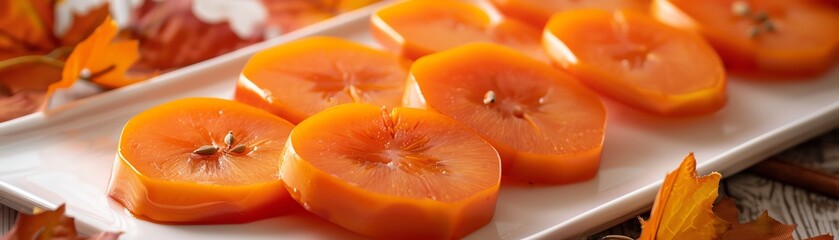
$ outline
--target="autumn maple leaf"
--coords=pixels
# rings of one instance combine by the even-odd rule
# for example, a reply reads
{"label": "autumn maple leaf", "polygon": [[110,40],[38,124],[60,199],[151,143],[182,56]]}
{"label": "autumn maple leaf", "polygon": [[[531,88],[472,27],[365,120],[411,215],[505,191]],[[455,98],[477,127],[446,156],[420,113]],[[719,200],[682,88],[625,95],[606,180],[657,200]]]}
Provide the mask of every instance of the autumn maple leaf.
{"label": "autumn maple leaf", "polygon": [[[242,24],[241,30],[250,34],[238,35],[231,26],[240,26],[217,15],[213,15],[214,19],[203,19],[193,11],[205,8],[196,4],[217,4],[209,9],[226,9],[222,4],[232,4],[238,7],[252,6],[260,3],[253,1],[213,1],[179,0],[177,1],[146,1],[134,11],[134,23],[126,29],[129,36],[140,41],[141,60],[133,67],[139,71],[163,71],[184,66],[202,61],[264,40],[263,32],[254,30],[262,30],[263,21],[258,24]],[[244,11],[253,17],[261,13]]]}
{"label": "autumn maple leaf", "polygon": [[274,0],[262,0],[262,2],[268,10],[269,20],[269,25],[281,33],[293,31],[303,27],[332,17],[379,1],[380,0],[286,0],[282,1]]}
{"label": "autumn maple leaf", "polygon": [[650,217],[647,221],[642,221],[642,232],[639,239],[715,239],[727,229],[727,222],[717,217],[712,210],[712,206],[718,195],[718,188],[721,175],[715,172],[703,177],[697,177],[696,170],[696,161],[692,152],[683,161],[677,170],[668,174],[665,179],[654,203]]}
{"label": "autumn maple leaf", "polygon": [[108,18],[89,36],[77,45],[64,64],[61,80],[49,86],[47,93],[47,101],[44,108],[50,108],[65,101],[54,99],[63,91],[67,91],[77,85],[79,80],[85,80],[106,88],[115,88],[131,84],[143,79],[132,78],[126,77],[126,72],[139,57],[137,40],[120,40],[114,41],[118,31],[116,22]]}
{"label": "autumn maple leaf", "polygon": [[30,53],[45,53],[56,47],[56,42],[51,32],[53,23],[52,14],[53,1],[47,0],[5,0],[0,2],[0,26],[4,26],[0,31],[0,60]]}
{"label": "autumn maple leaf", "polygon": [[[796,227],[795,224],[785,224],[780,222],[769,216],[768,212],[764,211],[758,218],[750,222],[742,223],[739,220],[739,212],[733,199],[729,198],[722,198],[714,207],[714,211],[717,216],[726,221],[732,224],[730,229],[726,230],[723,234],[718,237],[722,240],[790,240],[794,239],[792,235]],[[830,234],[809,238],[808,240],[823,240],[834,239]]]}
{"label": "autumn maple leaf", "polygon": [[[696,161],[692,153],[684,159],[679,168],[667,175],[656,197],[650,217],[647,221],[641,220],[642,226],[642,233],[638,239],[654,240],[691,239],[752,240],[791,240],[795,225],[784,224],[772,218],[765,212],[752,222],[744,223],[739,222],[739,211],[732,199],[725,198],[719,201],[716,206],[712,207],[718,195],[718,188],[721,175],[715,172],[703,177],[697,177],[696,170]],[[822,235],[807,240],[820,240],[833,239],[832,235]]]}
{"label": "autumn maple leaf", "polygon": [[[64,60],[74,45],[86,37],[108,14],[108,7],[105,1],[37,0],[0,0],[0,107],[0,122],[16,118],[36,111],[43,105],[45,93],[48,86],[60,80]],[[78,3],[85,3],[84,8],[80,8]]]}
{"label": "autumn maple leaf", "polygon": [[55,239],[78,240],[116,240],[121,233],[105,232],[86,237],[80,237],[77,232],[73,218],[64,215],[66,206],[62,205],[54,211],[44,211],[36,209],[35,214],[31,215],[19,214],[15,224],[6,235],[0,236],[0,240],[12,240]]}
{"label": "autumn maple leaf", "polygon": [[[74,45],[90,34],[97,25],[108,16],[108,5],[103,1],[95,6],[84,14],[77,14],[69,9],[70,5],[77,2],[49,0],[2,0],[0,4],[0,39],[0,60],[31,54],[45,54],[59,47]],[[56,28],[56,9],[68,9],[57,16],[69,18],[58,22],[68,25],[63,28]]]}

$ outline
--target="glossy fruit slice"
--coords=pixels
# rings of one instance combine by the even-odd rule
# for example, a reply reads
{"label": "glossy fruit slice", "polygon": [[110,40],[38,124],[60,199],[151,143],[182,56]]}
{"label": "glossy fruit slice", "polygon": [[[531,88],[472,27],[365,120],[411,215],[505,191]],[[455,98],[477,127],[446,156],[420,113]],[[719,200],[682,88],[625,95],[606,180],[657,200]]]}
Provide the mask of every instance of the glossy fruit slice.
{"label": "glossy fruit slice", "polygon": [[505,15],[513,18],[520,19],[533,25],[541,27],[545,25],[551,16],[556,13],[571,10],[591,8],[613,11],[611,10],[626,9],[647,13],[649,8],[649,0],[586,0],[582,1],[578,0],[491,0],[490,2],[500,10]]}
{"label": "glossy fruit slice", "polygon": [[497,16],[492,17],[488,12],[475,5],[457,1],[439,1],[414,0],[403,2],[386,7],[376,12],[371,18],[373,35],[377,41],[392,51],[397,52],[411,59],[416,59],[422,56],[465,44],[475,42],[494,42],[518,49],[537,59],[549,61],[540,45],[541,29],[529,25],[514,19],[507,19]]}
{"label": "glossy fruit slice", "polygon": [[372,237],[399,239],[449,239],[461,237],[487,224],[493,216],[500,180],[500,161],[495,149],[471,130],[447,117],[425,110],[402,108],[387,110],[368,104],[345,104],[330,108],[303,121],[294,129],[287,143],[280,174],[292,196],[309,211],[350,230]]}
{"label": "glossy fruit slice", "polygon": [[293,126],[285,120],[253,107],[227,100],[208,98],[189,98],[170,102],[150,109],[137,115],[127,122],[121,134],[113,174],[109,188],[109,195],[137,217],[166,223],[240,223],[278,215],[290,206],[297,205],[291,199],[277,175],[279,171],[278,166],[286,139]]}
{"label": "glossy fruit slice", "polygon": [[360,102],[389,107],[399,106],[408,70],[411,62],[400,57],[355,43],[332,37],[312,37],[288,43],[260,52],[253,56],[244,68],[236,87],[235,100],[243,102],[267,110],[296,124],[309,116],[329,107],[345,103]]}
{"label": "glossy fruit slice", "polygon": [[726,75],[721,61],[711,46],[697,36],[660,23],[645,15],[631,11],[616,11],[612,12],[591,9],[569,11],[557,14],[551,19],[546,28],[543,43],[548,52],[555,62],[590,87],[603,94],[618,100],[628,105],[650,112],[663,115],[692,115],[713,113],[724,106],[726,99]]}
{"label": "glossy fruit slice", "polygon": [[654,0],[652,6],[652,13],[658,20],[679,28],[698,32],[718,51],[729,71],[738,74],[763,78],[786,78],[818,75],[835,66],[839,55],[839,9],[829,7],[814,1],[762,0],[714,0],[704,1],[682,0]]}
{"label": "glossy fruit slice", "polygon": [[500,152],[504,175],[527,181],[549,183],[565,183],[585,180],[596,176],[603,142],[606,112],[600,98],[568,75],[511,49],[488,43],[474,43],[421,58],[412,67],[404,104],[410,106],[430,109],[439,112],[467,125],[478,132]]}

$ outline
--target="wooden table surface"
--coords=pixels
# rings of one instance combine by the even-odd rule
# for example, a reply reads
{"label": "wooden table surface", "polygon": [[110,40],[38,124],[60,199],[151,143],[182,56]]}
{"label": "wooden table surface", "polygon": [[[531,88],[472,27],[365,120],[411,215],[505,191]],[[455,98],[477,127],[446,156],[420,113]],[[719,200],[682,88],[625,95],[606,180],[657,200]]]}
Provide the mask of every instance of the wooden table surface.
{"label": "wooden table surface", "polygon": [[[797,225],[794,237],[800,239],[830,233],[839,240],[839,199],[832,198],[800,188],[756,175],[749,170],[724,178],[720,187],[720,194],[729,196],[735,199],[741,211],[741,221],[749,221],[757,217],[764,210],[768,210],[770,216],[782,222],[789,224],[793,223]],[[839,128],[831,131],[774,156],[779,159],[827,171],[839,175]],[[607,235],[615,234],[636,237],[640,234],[640,226],[636,219],[631,219],[621,224],[594,235],[585,239],[599,239]],[[14,221],[16,214],[15,210],[0,205],[0,235],[4,234],[11,226]]]}

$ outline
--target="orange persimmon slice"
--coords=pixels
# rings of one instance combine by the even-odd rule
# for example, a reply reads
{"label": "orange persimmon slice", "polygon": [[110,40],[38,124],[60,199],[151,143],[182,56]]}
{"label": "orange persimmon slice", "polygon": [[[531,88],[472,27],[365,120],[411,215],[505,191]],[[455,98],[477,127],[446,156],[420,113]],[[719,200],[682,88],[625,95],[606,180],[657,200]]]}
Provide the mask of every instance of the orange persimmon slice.
{"label": "orange persimmon slice", "polygon": [[694,115],[711,113],[721,108],[726,103],[726,75],[721,61],[713,48],[698,36],[663,24],[645,15],[631,11],[609,11],[588,9],[562,12],[552,17],[545,30],[543,44],[554,61],[585,84],[599,92],[634,107],[661,115]]}
{"label": "orange persimmon slice", "polygon": [[137,115],[127,122],[121,134],[114,169],[109,188],[109,195],[137,217],[159,222],[176,223],[236,223],[256,220],[281,214],[296,204],[290,197],[278,175],[282,150],[293,125],[282,119],[262,110],[234,101],[210,98],[189,98],[174,101],[152,108]]}
{"label": "orange persimmon slice", "polygon": [[500,10],[504,15],[523,20],[535,26],[544,26],[552,15],[559,12],[578,9],[593,8],[597,9],[610,10],[626,9],[633,10],[640,12],[647,12],[649,8],[649,0],[548,0],[491,0],[490,2]]}
{"label": "orange persimmon slice", "polygon": [[335,37],[312,37],[284,44],[258,53],[251,58],[244,68],[236,87],[235,96],[236,100],[261,108],[286,119],[295,124],[309,116],[329,107],[345,103],[361,102],[390,107],[399,106],[411,61],[392,54]]}
{"label": "orange persimmon slice", "polygon": [[330,108],[312,116],[295,127],[287,143],[280,174],[292,196],[309,211],[354,232],[373,237],[399,239],[448,239],[462,237],[487,224],[493,216],[500,182],[500,160],[494,148],[467,127],[437,113],[418,109],[404,108],[385,109],[367,104],[351,103]]}
{"label": "orange persimmon slice", "polygon": [[411,59],[416,59],[425,55],[473,42],[494,42],[518,49],[539,60],[549,61],[540,45],[540,29],[515,19],[508,19],[498,16],[493,16],[478,6],[468,3],[456,1],[444,1],[410,0],[386,7],[376,12],[371,18],[373,35],[377,41],[389,49]]}
{"label": "orange persimmon slice", "polygon": [[407,106],[425,108],[437,111],[467,125],[478,132],[499,151],[503,164],[503,175],[523,180],[546,183],[565,183],[586,180],[596,175],[603,143],[606,112],[603,104],[598,96],[580,84],[572,77],[546,64],[532,59],[512,49],[489,43],[474,43],[424,57],[414,63],[403,103]]}
{"label": "orange persimmon slice", "polygon": [[814,76],[821,74],[835,66],[839,55],[839,10],[815,1],[763,0],[710,0],[706,1],[684,0],[654,0],[652,4],[652,13],[658,20],[683,29],[698,32],[716,49],[730,72],[748,76],[772,79],[783,79]]}

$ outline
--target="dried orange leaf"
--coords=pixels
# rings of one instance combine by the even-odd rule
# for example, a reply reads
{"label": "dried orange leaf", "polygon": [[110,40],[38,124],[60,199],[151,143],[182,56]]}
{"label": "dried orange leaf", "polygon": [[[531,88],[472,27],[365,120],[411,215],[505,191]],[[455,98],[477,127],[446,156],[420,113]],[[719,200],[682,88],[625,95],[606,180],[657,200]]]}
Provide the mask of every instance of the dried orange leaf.
{"label": "dried orange leaf", "polygon": [[834,239],[833,235],[829,234],[826,234],[822,235],[806,239],[807,240],[834,240]]}
{"label": "dried orange leaf", "polygon": [[[200,19],[193,11],[194,0],[181,0],[177,1],[145,1],[132,14],[138,18],[129,30],[132,37],[140,40],[140,47],[141,59],[134,68],[143,71],[166,70],[188,65],[214,57],[263,40],[262,32],[253,36],[241,39],[226,20],[215,22],[206,22]],[[226,1],[216,1],[222,3]]]}
{"label": "dried orange leaf", "polygon": [[101,23],[109,16],[109,7],[106,0],[99,0],[93,1],[87,0],[83,1],[77,0],[56,1],[55,12],[56,24],[53,30],[53,34],[57,36],[61,42],[61,46],[68,46],[75,45],[83,40],[93,32],[97,27]]}
{"label": "dried orange leaf", "polygon": [[53,21],[52,13],[53,1],[47,0],[2,0],[0,4],[0,32],[0,52],[4,52],[3,57],[16,56],[32,52],[39,53],[44,53],[56,47],[54,42],[52,33]]}
{"label": "dried orange leaf", "polygon": [[0,123],[32,113],[38,110],[43,101],[43,91],[21,91],[8,95],[0,94],[0,112]]}
{"label": "dried orange leaf", "polygon": [[70,240],[77,239],[90,239],[113,240],[118,239],[119,233],[111,233],[107,232],[94,235],[90,237],[79,237],[75,226],[73,217],[64,216],[65,206],[62,205],[54,211],[46,211],[36,210],[34,215],[29,215],[19,214],[15,224],[6,235],[0,237],[0,240],[45,239],[66,239]]}
{"label": "dried orange leaf", "polygon": [[786,225],[770,217],[765,210],[758,218],[751,222],[747,223],[743,223],[735,222],[730,229],[721,236],[721,239],[726,240],[793,240],[792,234],[795,229],[795,225]]}
{"label": "dried orange leaf", "polygon": [[692,153],[684,159],[679,168],[667,175],[656,197],[650,217],[647,221],[642,221],[642,233],[639,239],[714,239],[727,229],[727,223],[715,216],[711,206],[718,195],[718,188],[721,175],[715,172],[703,177],[697,177],[696,170],[696,161]]}
{"label": "dried orange leaf", "polygon": [[117,35],[118,25],[108,17],[93,33],[75,47],[65,63],[60,81],[49,86],[45,108],[49,109],[57,105],[53,98],[60,91],[64,91],[73,87],[79,79],[83,78],[106,88],[115,88],[127,85],[141,80],[126,77],[126,71],[138,58],[137,42],[133,40],[122,40],[114,42],[113,38]]}
{"label": "dried orange leaf", "polygon": [[[730,229],[721,235],[719,239],[726,240],[789,240],[794,239],[792,235],[795,229],[795,224],[784,224],[770,217],[766,211],[765,211],[756,219],[751,222],[745,223],[740,223],[739,218],[739,211],[736,206],[734,200],[730,198],[722,198],[714,207],[714,212],[722,219],[732,224]],[[832,240],[833,236],[828,234],[807,239],[810,240]]]}
{"label": "dried orange leaf", "polygon": [[720,199],[713,208],[714,213],[721,219],[729,223],[739,223],[739,214],[740,216],[739,210],[736,206],[736,204],[734,200],[730,198],[725,197]]}
{"label": "dried orange leaf", "polygon": [[[62,66],[38,62],[32,62],[28,63],[19,64],[4,69],[0,69],[0,85],[7,87],[10,93],[15,93],[20,91],[33,90],[45,91],[49,85],[60,80],[61,76]],[[55,63],[62,63],[58,60],[54,60]]]}

